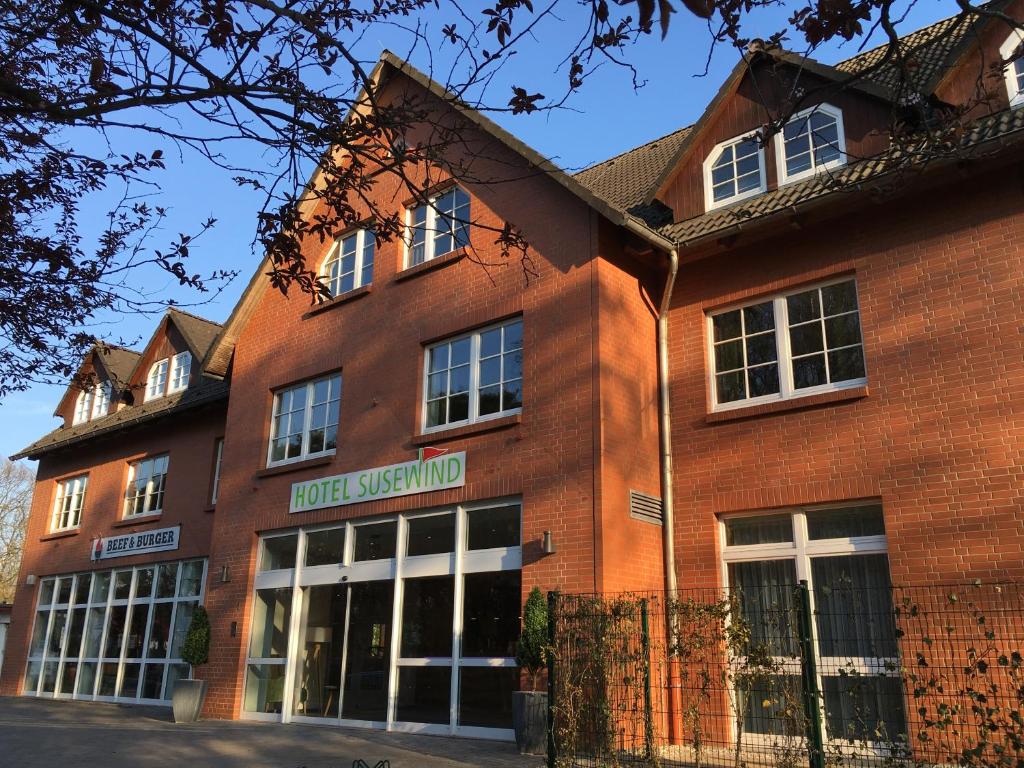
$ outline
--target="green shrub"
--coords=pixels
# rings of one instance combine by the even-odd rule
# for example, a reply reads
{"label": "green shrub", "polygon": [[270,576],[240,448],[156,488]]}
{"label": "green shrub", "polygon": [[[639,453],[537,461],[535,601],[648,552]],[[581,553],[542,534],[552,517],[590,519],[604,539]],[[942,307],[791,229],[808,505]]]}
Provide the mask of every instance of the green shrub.
{"label": "green shrub", "polygon": [[202,605],[196,607],[191,620],[182,649],[181,656],[182,660],[193,666],[205,664],[208,660],[211,633],[208,613]]}
{"label": "green shrub", "polygon": [[546,598],[538,587],[534,587],[529,594],[524,608],[522,632],[517,645],[516,658],[518,665],[529,672],[531,680],[531,688],[536,691],[540,671],[546,667],[548,655],[548,614]]}

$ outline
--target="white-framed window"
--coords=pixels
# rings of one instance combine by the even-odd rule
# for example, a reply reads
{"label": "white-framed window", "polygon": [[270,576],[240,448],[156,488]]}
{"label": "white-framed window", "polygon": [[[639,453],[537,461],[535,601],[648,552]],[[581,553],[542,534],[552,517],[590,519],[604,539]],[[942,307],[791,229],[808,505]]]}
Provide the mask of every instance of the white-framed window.
{"label": "white-framed window", "polygon": [[360,287],[371,284],[373,275],[375,239],[374,230],[359,229],[336,239],[322,265],[321,274],[329,289],[332,297],[338,296]]}
{"label": "white-framed window", "polygon": [[337,373],[280,390],[274,396],[270,443],[268,453],[268,466],[334,453],[336,447],[342,382],[341,374]]}
{"label": "white-framed window", "polygon": [[792,182],[810,177],[824,170],[840,167],[846,163],[845,139],[842,110],[828,104],[822,104],[795,114],[775,137],[776,158],[780,184]]}
{"label": "white-framed window", "polygon": [[58,481],[56,485],[56,494],[52,516],[51,531],[61,531],[77,528],[80,524],[88,477],[87,474]]}
{"label": "white-framed window", "polygon": [[430,345],[425,352],[423,424],[424,431],[443,429],[520,412],[523,400],[522,387],[523,335],[522,317]]}
{"label": "white-framed window", "polygon": [[41,579],[22,691],[25,696],[93,701],[169,704],[176,679],[189,678],[189,666],[180,658],[194,610],[203,600],[207,565],[203,559],[131,566]]}
{"label": "white-framed window", "polygon": [[183,390],[187,388],[190,380],[190,376],[192,360],[192,355],[188,350],[175,355],[171,358],[170,371],[170,382],[168,390],[169,393],[175,393]]}
{"label": "white-framed window", "polygon": [[165,358],[153,363],[150,368],[147,379],[147,385],[145,399],[147,401],[161,397],[166,394],[166,389],[168,376],[169,360]]}
{"label": "white-framed window", "polygon": [[90,419],[97,419],[107,415],[109,411],[112,392],[112,385],[110,381],[104,381],[96,386]]}
{"label": "white-framed window", "polygon": [[842,748],[850,742],[886,742],[906,733],[896,627],[882,505],[877,502],[846,502],[751,514],[729,514],[720,519],[722,581],[738,603],[741,616],[750,625],[751,641],[763,647],[773,659],[776,672],[746,691],[735,691],[733,695],[750,697],[749,706],[744,707],[744,734],[761,741],[802,734],[799,651],[797,637],[798,585],[806,580],[814,625],[812,640],[823,707],[819,713],[831,747]]}
{"label": "white-framed window", "polygon": [[703,168],[706,210],[711,210],[764,192],[767,188],[763,150],[756,135],[747,134],[721,143],[714,147],[704,162]]}
{"label": "white-framed window", "polygon": [[1024,103],[1024,56],[1015,56],[1024,41],[1024,33],[1018,30],[1014,30],[1002,45],[999,52],[1001,58],[1005,63],[1003,72],[1010,106],[1016,107]]}
{"label": "white-framed window", "polygon": [[707,315],[708,342],[710,353],[710,387],[713,406],[718,410],[798,397],[861,385],[867,381],[856,284],[851,276],[825,283],[802,288],[742,305],[714,311]]}
{"label": "white-framed window", "polygon": [[328,721],[390,730],[504,739],[511,739],[511,691],[519,685],[515,651],[520,631],[522,606],[522,546],[521,505],[519,499],[498,499],[268,533],[261,537],[254,583],[253,609],[241,708],[243,719],[314,723]]}
{"label": "white-framed window", "polygon": [[75,408],[73,416],[73,425],[77,425],[85,422],[91,419],[94,399],[94,388],[80,390],[76,399]]}
{"label": "white-framed window", "polygon": [[222,460],[223,456],[224,438],[220,438],[216,440],[215,449],[215,453],[214,470],[212,483],[210,504],[215,505],[217,501],[221,472]]}
{"label": "white-framed window", "polygon": [[409,231],[407,242],[406,267],[415,266],[465,246],[469,244],[470,198],[465,191],[456,186],[432,198],[429,204],[421,205],[407,210],[407,224]]}
{"label": "white-framed window", "polygon": [[133,462],[129,466],[124,515],[125,518],[158,514],[162,512],[169,458],[166,454]]}

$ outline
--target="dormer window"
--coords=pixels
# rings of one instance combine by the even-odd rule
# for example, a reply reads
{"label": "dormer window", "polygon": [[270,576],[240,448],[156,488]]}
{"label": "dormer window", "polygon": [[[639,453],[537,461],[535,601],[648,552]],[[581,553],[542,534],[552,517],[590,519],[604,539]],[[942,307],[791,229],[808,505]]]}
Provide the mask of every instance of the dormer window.
{"label": "dormer window", "polygon": [[92,412],[94,397],[94,391],[91,389],[84,389],[79,392],[77,397],[73,419],[73,425],[77,425],[85,422],[89,420]]}
{"label": "dormer window", "polygon": [[169,361],[166,358],[153,363],[148,374],[145,400],[148,401],[164,396],[166,389],[168,375]]}
{"label": "dormer window", "polygon": [[794,115],[775,138],[776,153],[780,184],[792,182],[811,177],[821,171],[841,166],[846,163],[845,142],[841,110],[827,104],[822,104]]}
{"label": "dormer window", "polygon": [[372,283],[375,239],[373,230],[361,229],[338,238],[323,263],[321,274],[329,289],[332,297],[336,297],[355,289]]}
{"label": "dormer window", "polygon": [[766,186],[763,152],[756,136],[748,135],[717,144],[704,163],[705,197],[706,209],[710,210],[765,192]]}
{"label": "dormer window", "polygon": [[189,383],[192,358],[191,353],[187,351],[172,356],[170,369],[171,369],[169,393],[175,393],[186,389]]}
{"label": "dormer window", "polygon": [[1010,107],[1017,107],[1024,103],[1024,56],[1019,55],[1024,37],[1024,32],[1014,30],[1000,48],[1000,57],[1005,64],[1004,75]]}
{"label": "dormer window", "polygon": [[112,390],[111,382],[105,380],[95,388],[94,400],[91,412],[90,419],[98,419],[108,414]]}

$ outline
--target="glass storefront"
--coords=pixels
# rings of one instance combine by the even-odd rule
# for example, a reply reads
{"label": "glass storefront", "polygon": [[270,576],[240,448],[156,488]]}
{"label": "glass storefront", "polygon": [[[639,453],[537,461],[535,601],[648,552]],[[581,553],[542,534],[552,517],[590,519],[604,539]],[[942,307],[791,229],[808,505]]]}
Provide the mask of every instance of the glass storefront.
{"label": "glass storefront", "polygon": [[511,738],[511,694],[519,685],[514,655],[520,627],[521,591],[521,518],[519,501],[498,501],[269,534],[262,538],[258,560],[242,709],[246,718],[306,722],[322,722],[444,734]]}
{"label": "glass storefront", "polygon": [[167,703],[175,680],[188,675],[188,666],[179,658],[194,608],[202,602],[206,563],[204,559],[145,565],[41,579],[23,693],[27,695],[102,701]]}

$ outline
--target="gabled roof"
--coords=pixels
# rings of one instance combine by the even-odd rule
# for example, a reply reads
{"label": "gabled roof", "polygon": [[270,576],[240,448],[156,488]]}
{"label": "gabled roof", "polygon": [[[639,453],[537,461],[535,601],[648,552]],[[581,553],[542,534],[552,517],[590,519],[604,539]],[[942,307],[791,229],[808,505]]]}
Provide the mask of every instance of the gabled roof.
{"label": "gabled roof", "polygon": [[58,428],[12,455],[9,459],[36,458],[44,454],[134,426],[183,413],[198,407],[227,399],[229,393],[228,384],[203,376],[197,383],[180,392],[136,405],[123,408],[104,417],[77,425]]}
{"label": "gabled roof", "polygon": [[[748,62],[742,60],[737,63],[697,122],[691,126],[619,155],[576,174],[576,178],[608,198],[626,203],[640,216],[657,205],[657,197],[727,98],[733,95],[749,70]],[[917,75],[917,86],[922,93],[931,93],[973,45],[979,28],[990,19],[975,17],[968,19],[959,14],[900,37],[901,46]],[[767,55],[834,82],[845,83],[867,95],[894,103],[901,96],[895,92],[900,84],[899,68],[895,59],[880,65],[888,48],[888,43],[831,66],[785,51],[774,51]],[[810,179],[748,199],[737,205],[704,213],[688,220],[660,227],[659,231],[680,245],[694,238],[733,227],[741,220],[752,220],[778,207],[790,207],[802,201],[801,193],[816,198],[821,179]],[[993,0],[980,7],[1000,12],[1012,0]],[[662,146],[674,145],[672,151],[651,152],[651,144]],[[638,168],[637,178],[626,178],[628,169]]]}
{"label": "gabled roof", "polygon": [[198,360],[202,360],[206,355],[222,329],[220,324],[181,310],[171,306],[167,311],[167,315],[181,333],[194,356]]}
{"label": "gabled roof", "polygon": [[134,378],[138,372],[138,368],[149,349],[161,335],[165,334],[166,324],[171,323],[180,332],[196,361],[202,361],[208,353],[213,342],[224,328],[219,324],[173,307],[169,307],[162,320],[139,356],[129,378]]}
{"label": "gabled roof", "polygon": [[[540,171],[614,224],[626,227],[664,248],[670,248],[671,244],[658,235],[643,219],[618,206],[600,192],[587,186],[481,113],[464,102],[427,75],[385,49],[368,79],[378,89],[397,74],[403,75],[445,103],[483,131],[525,160],[530,166]],[[270,285],[266,256],[260,264],[203,362],[203,370],[213,376],[223,377],[227,374],[234,345],[242,328],[250,317],[264,291]],[[311,176],[301,199],[308,200],[322,172],[319,166]],[[368,100],[365,90],[356,98],[356,104],[366,104]]]}
{"label": "gabled roof", "polygon": [[[98,372],[99,378],[110,381],[119,387],[126,385],[140,358],[141,354],[132,350],[98,341],[89,350],[84,356],[75,377],[81,375],[84,368],[91,363],[100,368]],[[81,390],[73,381],[66,389],[56,407],[53,415],[58,417],[64,409],[66,403],[71,396],[77,397]]]}
{"label": "gabled roof", "polygon": [[[708,239],[724,237],[743,228],[746,222],[759,221],[774,215],[789,215],[799,206],[851,194],[899,169],[913,168],[914,159],[896,156],[881,156],[858,161],[830,173],[823,173],[800,182],[784,185],[731,206],[713,210],[702,215],[661,227],[661,233],[681,246],[689,246]],[[994,142],[1019,142],[1024,140],[1024,109],[1003,111],[976,121],[960,138],[956,146],[947,151],[950,162],[982,154]]]}
{"label": "gabled roof", "polygon": [[[59,427],[12,456],[12,460],[37,456],[134,425],[177,414],[195,407],[228,398],[228,386],[223,382],[200,375],[196,382],[183,391],[138,404],[123,407],[104,417],[74,425]],[[150,347],[168,323],[173,323],[182,335],[195,358],[201,360],[222,328],[219,324],[175,308],[169,308],[145,348]],[[97,343],[82,363],[95,359],[105,368],[111,379],[124,387],[133,378],[145,354],[119,347]],[[62,406],[70,393],[78,389],[71,384],[62,399]],[[60,413],[63,407],[59,406],[55,415]]]}
{"label": "gabled roof", "polygon": [[[962,13],[902,36],[900,40],[900,46],[909,66],[913,68],[915,83],[924,94],[931,93],[951,67],[974,41],[979,28],[989,21],[988,17],[965,17]],[[837,70],[853,75],[860,75],[891,91],[899,87],[901,77],[899,63],[893,58],[879,66],[889,48],[887,43],[835,64]],[[1012,0],[994,0],[979,6],[985,10],[999,11],[1009,5]]]}

